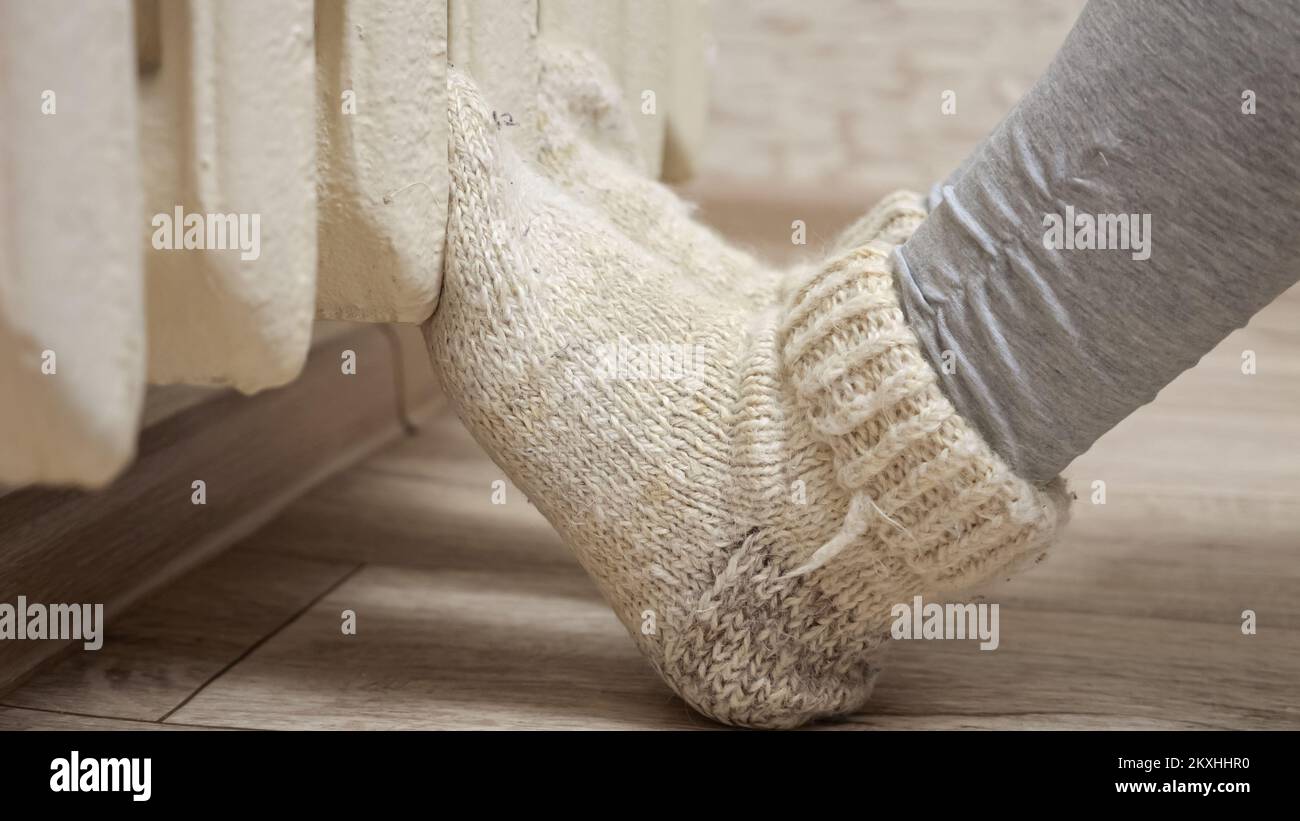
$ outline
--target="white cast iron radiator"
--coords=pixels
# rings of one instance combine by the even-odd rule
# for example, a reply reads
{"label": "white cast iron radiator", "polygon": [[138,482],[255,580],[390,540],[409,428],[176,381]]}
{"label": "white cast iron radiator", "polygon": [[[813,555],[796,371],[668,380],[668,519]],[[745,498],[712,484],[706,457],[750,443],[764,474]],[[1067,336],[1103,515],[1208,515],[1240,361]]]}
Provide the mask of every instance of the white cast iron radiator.
{"label": "white cast iron radiator", "polygon": [[[13,2],[0,3],[0,155],[5,161],[0,204],[0,484],[106,484],[132,459],[146,382],[228,385],[248,394],[293,380],[305,360],[314,318],[413,323],[426,320],[438,303],[447,197],[445,83],[448,60],[469,72],[518,126],[514,137],[528,146],[534,124],[538,37],[590,47],[611,65],[642,113],[639,134],[648,168],[678,178],[688,173],[705,121],[705,0],[142,0]],[[648,90],[656,102],[647,113],[642,103]]]}

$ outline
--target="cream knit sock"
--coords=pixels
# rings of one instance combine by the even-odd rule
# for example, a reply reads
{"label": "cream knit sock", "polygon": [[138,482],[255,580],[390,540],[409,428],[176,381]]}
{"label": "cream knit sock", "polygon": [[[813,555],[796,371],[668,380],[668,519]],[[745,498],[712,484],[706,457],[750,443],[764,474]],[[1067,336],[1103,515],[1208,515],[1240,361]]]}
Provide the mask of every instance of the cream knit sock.
{"label": "cream knit sock", "polygon": [[734,725],[782,727],[854,710],[869,696],[894,604],[967,588],[1043,553],[1067,509],[1062,486],[1038,490],[1014,476],[947,402],[898,307],[887,252],[916,226],[922,213],[915,195],[896,195],[854,226],[825,265],[779,276],[760,267],[695,224],[667,190],[636,177],[616,139],[599,140],[601,119],[584,99],[550,80],[543,102],[544,143],[540,165],[520,159],[492,123],[490,111],[466,76],[453,72],[449,82],[451,195],[445,280],[440,305],[426,331],[443,383],[470,431],[564,537],[652,664],[675,691],[701,712]]}
{"label": "cream knit sock", "polygon": [[754,307],[771,301],[780,274],[719,239],[713,232],[692,219],[691,206],[640,170],[635,131],[626,115],[622,97],[602,62],[585,52],[542,45],[539,112],[541,137],[538,161],[543,173],[576,200],[600,213],[612,226],[673,267],[679,278],[690,277],[696,286],[725,301],[743,300]]}

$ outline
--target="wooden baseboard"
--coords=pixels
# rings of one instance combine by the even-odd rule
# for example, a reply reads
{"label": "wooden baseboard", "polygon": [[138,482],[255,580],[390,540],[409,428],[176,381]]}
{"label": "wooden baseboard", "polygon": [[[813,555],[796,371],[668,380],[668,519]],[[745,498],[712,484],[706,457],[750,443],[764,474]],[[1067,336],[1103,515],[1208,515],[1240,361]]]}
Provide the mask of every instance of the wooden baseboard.
{"label": "wooden baseboard", "polygon": [[[361,326],[327,335],[316,344],[301,376],[290,385],[248,397],[224,391],[168,414],[142,432],[137,461],[109,487],[97,492],[32,488],[17,489],[0,498],[0,603],[15,604],[21,594],[30,603],[102,603],[108,624],[136,600],[246,536],[311,487],[407,432],[413,422],[436,408],[440,399],[418,329],[410,326]],[[14,686],[41,663],[80,642],[0,639],[0,695]],[[356,352],[356,374],[343,374],[342,359],[345,350]],[[205,482],[206,503],[194,504],[194,481]]]}

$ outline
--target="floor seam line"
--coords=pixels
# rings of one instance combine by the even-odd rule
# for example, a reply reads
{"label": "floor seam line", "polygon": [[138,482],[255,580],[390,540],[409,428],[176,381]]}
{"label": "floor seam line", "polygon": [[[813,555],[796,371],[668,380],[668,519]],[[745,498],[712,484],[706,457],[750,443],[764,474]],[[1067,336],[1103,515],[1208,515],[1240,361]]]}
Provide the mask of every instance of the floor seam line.
{"label": "floor seam line", "polygon": [[274,637],[289,627],[326,597],[352,578],[367,564],[359,563],[296,611],[286,620],[245,649],[236,657],[207,679],[181,701],[153,723],[165,724],[169,718],[183,708],[215,681],[241,662]]}

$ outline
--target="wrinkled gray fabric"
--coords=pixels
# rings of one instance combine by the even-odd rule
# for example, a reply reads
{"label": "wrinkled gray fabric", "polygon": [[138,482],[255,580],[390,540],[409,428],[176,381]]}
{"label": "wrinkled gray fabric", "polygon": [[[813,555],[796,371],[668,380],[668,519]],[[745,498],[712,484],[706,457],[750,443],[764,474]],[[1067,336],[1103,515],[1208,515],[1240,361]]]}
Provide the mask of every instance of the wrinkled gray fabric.
{"label": "wrinkled gray fabric", "polygon": [[[931,192],[931,214],[894,259],[906,313],[953,403],[1019,474],[1031,480],[1049,480],[1113,427],[1300,277],[1300,5],[1286,0],[1190,0],[1179,2],[1091,0],[1045,76],[950,179]],[[1088,249],[1084,215],[1103,215],[1107,245],[1124,243],[1117,215],[1130,215],[1127,249]],[[1073,248],[1065,246],[1067,206],[1076,220]],[[1058,214],[1061,230],[1049,236],[1048,214]],[[1149,215],[1149,235],[1140,243],[1144,215]]]}

